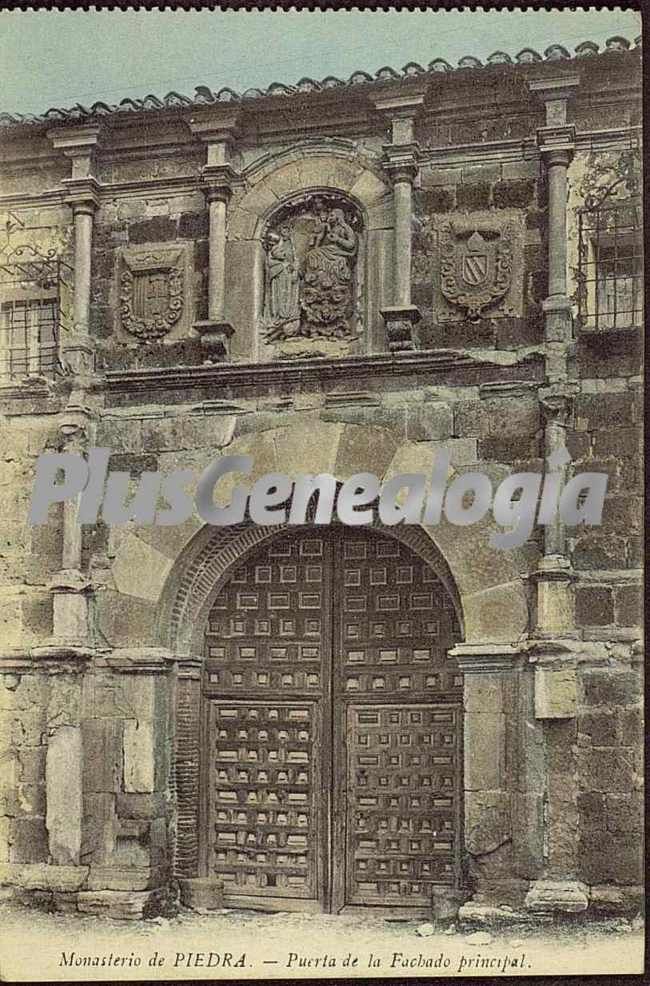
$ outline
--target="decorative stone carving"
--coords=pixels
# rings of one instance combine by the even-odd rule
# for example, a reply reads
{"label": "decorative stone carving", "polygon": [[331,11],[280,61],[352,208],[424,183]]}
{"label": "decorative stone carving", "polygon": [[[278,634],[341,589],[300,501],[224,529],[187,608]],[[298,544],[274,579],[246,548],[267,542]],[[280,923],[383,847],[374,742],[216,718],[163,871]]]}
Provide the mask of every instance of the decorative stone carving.
{"label": "decorative stone carving", "polygon": [[434,276],[434,308],[438,321],[469,320],[522,315],[523,301],[523,224],[513,214],[498,218],[488,213],[475,213],[441,221],[437,229],[438,236],[437,269]]}
{"label": "decorative stone carving", "polygon": [[349,342],[360,335],[360,270],[359,257],[361,220],[355,208],[341,197],[330,193],[306,195],[285,205],[275,215],[267,228],[264,239],[266,254],[263,335],[266,343],[281,343],[290,340],[330,340]]}
{"label": "decorative stone carving", "polygon": [[508,228],[480,232],[476,230],[470,232],[456,229],[452,223],[445,229],[440,252],[441,290],[446,299],[453,304],[463,308],[470,319],[477,320],[485,310],[502,299],[508,290],[512,280],[512,237]]}
{"label": "decorative stone carving", "polygon": [[186,289],[185,258],[182,248],[163,248],[146,247],[142,249],[125,249],[121,254],[119,280],[119,304],[122,328],[132,335],[146,342],[158,341],[169,333],[179,320],[184,310]]}

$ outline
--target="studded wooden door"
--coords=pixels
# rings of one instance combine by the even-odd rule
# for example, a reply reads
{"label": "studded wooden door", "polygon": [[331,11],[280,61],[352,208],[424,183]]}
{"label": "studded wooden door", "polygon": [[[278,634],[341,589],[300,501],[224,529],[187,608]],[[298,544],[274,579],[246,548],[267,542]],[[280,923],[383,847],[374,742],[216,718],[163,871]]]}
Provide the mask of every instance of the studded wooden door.
{"label": "studded wooden door", "polygon": [[204,746],[205,755],[203,872],[223,877],[228,901],[335,911],[347,906],[423,907],[430,902],[434,885],[456,885],[459,876],[461,771],[460,748],[461,677],[446,652],[459,637],[457,618],[447,591],[430,566],[406,544],[374,530],[353,531],[333,527],[324,533],[304,528],[283,536],[248,555],[222,588],[210,613],[206,635]]}

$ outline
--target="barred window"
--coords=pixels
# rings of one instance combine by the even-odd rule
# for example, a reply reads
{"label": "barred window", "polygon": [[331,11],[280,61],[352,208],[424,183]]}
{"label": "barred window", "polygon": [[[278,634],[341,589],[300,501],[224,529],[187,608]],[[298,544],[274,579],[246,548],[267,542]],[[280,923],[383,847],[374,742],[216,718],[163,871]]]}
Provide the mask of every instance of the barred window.
{"label": "barred window", "polygon": [[57,368],[58,345],[59,306],[57,299],[8,300],[0,304],[0,379],[14,379],[36,375],[52,376]]}
{"label": "barred window", "polygon": [[52,252],[44,254],[28,244],[0,254],[0,383],[10,383],[34,376],[53,377],[59,368],[60,332],[62,328],[61,311],[62,288],[69,292],[69,275],[71,268]]}
{"label": "barred window", "polygon": [[629,199],[603,202],[596,207],[580,209],[579,217],[578,313],[581,325],[585,328],[599,330],[628,328],[642,325],[643,287],[641,202],[637,196]]}

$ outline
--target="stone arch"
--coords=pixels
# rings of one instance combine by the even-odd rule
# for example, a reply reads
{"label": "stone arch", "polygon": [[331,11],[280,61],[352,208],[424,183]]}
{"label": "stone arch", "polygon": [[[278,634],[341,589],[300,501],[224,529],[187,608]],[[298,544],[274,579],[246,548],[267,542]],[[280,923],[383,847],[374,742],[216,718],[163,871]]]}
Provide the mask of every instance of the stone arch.
{"label": "stone arch", "polygon": [[[202,653],[205,624],[213,602],[234,568],[259,546],[293,529],[285,525],[263,527],[245,523],[224,530],[206,525],[200,529],[187,546],[178,564],[178,571],[171,574],[160,602],[159,636],[161,644],[171,649],[176,656],[198,656]],[[376,523],[372,527],[407,545],[434,570],[445,586],[452,600],[461,631],[464,636],[464,619],[462,603],[453,575],[446,561],[429,535],[421,527],[402,527],[387,529]]]}
{"label": "stone arch", "polygon": [[244,191],[234,199],[228,234],[228,239],[260,239],[264,220],[284,198],[318,188],[337,190],[348,195],[361,208],[369,229],[381,229],[393,227],[391,186],[378,164],[365,155],[361,155],[352,141],[324,139],[298,143],[291,148],[265,157],[255,162],[243,171]]}
{"label": "stone arch", "polygon": [[[430,473],[434,455],[427,443],[403,442],[388,429],[376,425],[324,422],[317,411],[301,413],[298,420],[233,440],[227,448],[228,455],[249,454],[255,462],[250,484],[266,472],[279,471],[292,475],[329,472],[342,482],[355,472],[371,471],[382,481],[401,473]],[[444,521],[434,527],[410,527],[404,537],[417,537],[419,545],[431,544],[428,550],[440,559],[459,604],[459,615],[466,642],[516,643],[529,627],[528,594],[525,581],[531,566],[526,546],[502,551],[490,546],[488,535],[495,527],[489,514],[481,524],[457,528]],[[273,528],[211,528],[201,526],[176,552],[156,604],[156,643],[174,652],[190,654],[192,644],[191,619],[196,619],[201,606],[187,607],[189,598],[206,598],[238,553],[249,549],[277,529]],[[132,582],[149,585],[151,575],[143,568],[140,574],[132,571],[140,556],[134,554],[129,560]],[[506,467],[485,466],[495,487],[507,473]],[[152,528],[148,537],[151,548],[166,536],[163,529]],[[183,619],[190,630],[185,634],[181,629]]]}

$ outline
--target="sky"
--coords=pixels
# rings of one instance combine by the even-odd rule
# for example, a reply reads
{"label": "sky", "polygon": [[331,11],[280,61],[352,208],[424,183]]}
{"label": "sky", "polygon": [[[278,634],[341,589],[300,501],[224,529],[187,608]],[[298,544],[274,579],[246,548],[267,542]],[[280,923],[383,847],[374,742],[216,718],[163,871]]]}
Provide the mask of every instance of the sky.
{"label": "sky", "polygon": [[470,12],[466,11],[223,11],[218,10],[0,11],[0,111],[38,113],[52,107],[103,100],[112,104],[127,96],[162,95],[172,89],[191,95],[195,85],[228,86],[240,92],[249,87],[265,87],[275,81],[295,84],[302,76],[322,78],[330,74],[347,79],[356,68],[372,72],[387,64],[399,69],[411,60],[425,65],[437,56],[455,65],[464,54],[483,59],[497,49],[515,55],[525,46],[542,51],[551,43],[560,43],[572,51],[581,40],[592,40],[601,45],[614,34],[632,40],[641,33],[640,14],[630,10],[583,10]]}

